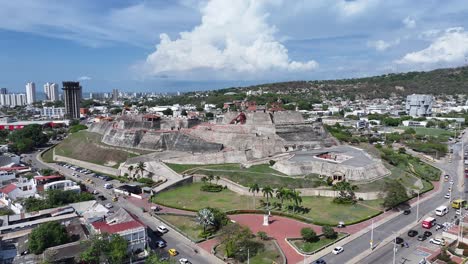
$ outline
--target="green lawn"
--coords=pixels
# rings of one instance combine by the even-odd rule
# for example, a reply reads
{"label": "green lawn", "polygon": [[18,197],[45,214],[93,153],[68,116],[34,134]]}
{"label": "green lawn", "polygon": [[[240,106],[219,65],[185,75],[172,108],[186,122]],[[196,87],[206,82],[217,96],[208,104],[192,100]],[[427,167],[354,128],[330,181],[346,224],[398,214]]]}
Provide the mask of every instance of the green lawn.
{"label": "green lawn", "polygon": [[199,234],[203,231],[203,227],[201,226],[196,222],[194,217],[185,216],[167,215],[160,215],[158,216],[162,218],[178,228],[181,231],[193,240],[196,240],[200,239]]}
{"label": "green lawn", "polygon": [[273,188],[285,187],[290,188],[308,188],[320,186],[323,181],[316,175],[308,175],[304,177],[289,177],[282,173],[271,168],[268,164],[255,165],[248,168],[241,168],[239,164],[226,164],[204,165],[191,165],[171,164],[167,164],[170,168],[179,173],[183,172],[217,176],[225,178],[245,186],[249,186],[252,184],[256,183],[260,185],[265,185],[266,181]]}
{"label": "green lawn", "polygon": [[53,148],[52,148],[48,150],[42,154],[42,159],[43,161],[48,163],[52,163],[54,162],[53,157]]}
{"label": "green lawn", "polygon": [[346,235],[340,233],[336,239],[329,239],[322,236],[321,236],[319,241],[315,242],[305,242],[302,240],[297,240],[293,241],[294,246],[306,253],[312,253],[322,247],[334,242],[335,241],[340,238],[344,237]]}
{"label": "green lawn", "polygon": [[[250,257],[249,263],[254,264],[270,264],[274,263],[283,264],[287,264],[282,262],[281,254],[280,253],[272,240],[263,241],[258,239],[255,241],[261,242],[264,246],[264,250],[259,252],[255,255]],[[221,258],[224,256],[224,245],[222,244],[216,248],[216,255]],[[247,263],[247,261],[243,262],[235,262],[238,263]]]}
{"label": "green lawn", "polygon": [[[417,135],[439,136],[445,136],[452,137],[456,134],[453,132],[448,130],[436,128],[415,127],[414,127],[412,127],[416,132]],[[400,128],[406,129],[409,127],[401,127]]]}
{"label": "green lawn", "polygon": [[[223,209],[227,211],[237,209],[253,209],[253,197],[245,196],[240,195],[229,190],[224,190],[218,193],[213,193],[200,191],[201,183],[194,183],[176,188],[157,194],[154,198],[154,202],[178,208],[187,209],[198,210],[207,206]],[[344,205],[332,203],[332,198],[324,197],[302,197],[303,201],[302,206],[311,210],[305,214],[298,213],[298,215],[311,219],[315,222],[332,225],[336,225],[339,221],[352,222],[377,214],[380,210],[375,210],[358,204],[352,205]],[[266,200],[260,192],[256,199],[256,209],[261,209],[259,199]],[[271,202],[279,202],[275,199],[270,199]],[[290,202],[285,202],[285,205],[290,204]]]}
{"label": "green lawn", "polygon": [[70,135],[55,147],[55,154],[89,162],[114,168],[118,168],[121,163],[127,160],[127,158],[138,156],[123,149],[113,149],[103,148],[106,146],[101,141],[101,136],[100,134],[84,131],[80,131]]}

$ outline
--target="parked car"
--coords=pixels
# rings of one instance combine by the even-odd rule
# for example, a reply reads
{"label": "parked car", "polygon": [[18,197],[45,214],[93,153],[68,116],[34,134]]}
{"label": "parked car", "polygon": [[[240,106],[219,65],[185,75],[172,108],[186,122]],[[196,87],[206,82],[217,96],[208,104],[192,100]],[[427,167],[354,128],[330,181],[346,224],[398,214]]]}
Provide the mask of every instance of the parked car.
{"label": "parked car", "polygon": [[105,203],[105,207],[109,209],[114,207],[113,206],[111,203],[107,203],[106,205]]}
{"label": "parked car", "polygon": [[190,264],[191,263],[188,259],[184,258],[180,258],[182,259],[179,259],[179,263],[182,264]]}
{"label": "parked car", "polygon": [[92,194],[96,195],[100,193],[96,190],[93,190]]}
{"label": "parked car", "polygon": [[431,238],[429,241],[430,243],[443,246],[445,245],[445,240],[442,238]]}
{"label": "parked car", "polygon": [[405,215],[409,215],[411,212],[411,210],[409,209],[407,209],[403,211],[404,216]]}
{"label": "parked car", "polygon": [[98,198],[99,199],[102,201],[103,201],[107,200],[105,196],[101,195],[99,195]]}
{"label": "parked car", "polygon": [[157,231],[161,233],[166,233],[170,230],[166,229],[168,228],[162,225],[161,225],[157,227]]}
{"label": "parked car", "polygon": [[418,231],[414,230],[409,230],[407,234],[408,234],[409,237],[414,237],[418,235]]}
{"label": "parked car", "polygon": [[332,251],[332,253],[336,255],[342,253],[344,251],[343,247],[335,247]]}
{"label": "parked car", "polygon": [[423,235],[419,235],[417,238],[418,241],[423,241],[427,239],[427,237]]}
{"label": "parked car", "polygon": [[398,244],[402,244],[404,241],[404,239],[400,237],[396,237],[395,239],[395,243]]}
{"label": "parked car", "polygon": [[166,245],[167,244],[163,241],[161,240],[156,242],[158,247],[160,248],[164,248]]}
{"label": "parked car", "polygon": [[435,229],[437,231],[444,228],[445,227],[441,224],[436,224]]}
{"label": "parked car", "polygon": [[178,253],[176,249],[172,248],[168,250],[168,252],[171,256],[175,256],[179,254]]}
{"label": "parked car", "polygon": [[432,236],[432,233],[429,231],[425,231],[423,235],[426,237],[428,237]]}
{"label": "parked car", "polygon": [[461,210],[459,209],[457,210],[456,211],[456,215],[461,215]]}
{"label": "parked car", "polygon": [[315,261],[314,264],[326,264],[326,261],[322,259],[319,259]]}
{"label": "parked car", "polygon": [[337,226],[338,228],[342,228],[346,227],[345,223],[341,221],[340,221],[338,225]]}
{"label": "parked car", "polygon": [[450,199],[451,198],[451,194],[449,193],[448,193],[443,197],[446,199]]}

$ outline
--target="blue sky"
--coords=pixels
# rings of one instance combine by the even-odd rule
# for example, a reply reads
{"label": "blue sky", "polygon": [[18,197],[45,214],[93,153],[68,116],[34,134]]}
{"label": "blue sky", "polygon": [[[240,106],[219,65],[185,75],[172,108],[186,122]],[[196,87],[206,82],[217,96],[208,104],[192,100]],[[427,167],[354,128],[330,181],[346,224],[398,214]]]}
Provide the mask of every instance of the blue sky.
{"label": "blue sky", "polygon": [[115,88],[127,91],[143,91],[166,92],[211,89],[278,81],[345,78],[369,76],[379,74],[465,65],[468,57],[468,6],[465,0],[430,0],[418,1],[396,0],[294,0],[208,0],[204,1],[186,0],[119,0],[115,1],[69,0],[20,0],[16,1],[0,0],[0,87],[6,87],[11,91],[24,91],[25,82],[34,81],[39,90],[45,82],[60,82],[64,80],[80,80],[87,91],[110,91]]}

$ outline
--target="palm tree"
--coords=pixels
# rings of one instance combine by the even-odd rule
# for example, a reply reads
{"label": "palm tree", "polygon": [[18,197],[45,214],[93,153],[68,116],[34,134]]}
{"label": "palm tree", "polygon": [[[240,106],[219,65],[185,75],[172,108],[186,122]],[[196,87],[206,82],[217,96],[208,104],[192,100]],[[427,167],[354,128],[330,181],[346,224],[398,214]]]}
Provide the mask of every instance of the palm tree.
{"label": "palm tree", "polygon": [[210,184],[210,186],[215,177],[213,176],[215,175],[209,174],[208,176],[208,180]]}
{"label": "palm tree", "polygon": [[206,183],[208,180],[208,178],[204,176],[204,177],[201,178],[201,182],[202,181],[205,186],[206,184]]}
{"label": "palm tree", "polygon": [[258,184],[256,183],[252,184],[249,188],[249,192],[252,192],[253,193],[254,201],[254,209],[256,208],[255,203],[255,199],[256,201],[255,197],[257,192],[258,193],[260,190],[260,188]]}
{"label": "palm tree", "polygon": [[214,224],[214,220],[215,220],[213,212],[207,208],[206,208],[199,210],[197,214],[197,218],[196,218],[198,223],[203,226],[203,233],[207,232],[206,231],[206,227]]}
{"label": "palm tree", "polygon": [[138,161],[137,168],[137,169],[142,175],[143,177],[143,172],[145,171],[146,165],[144,162],[140,161],[139,163]]}
{"label": "palm tree", "polygon": [[134,170],[134,167],[135,166],[131,165],[128,167],[129,175],[132,175],[132,171]]}
{"label": "palm tree", "polygon": [[277,189],[275,193],[276,193],[276,198],[280,200],[281,207],[283,208],[284,199],[288,198],[287,197],[287,196],[289,189],[288,189],[281,187],[278,189]]}
{"label": "palm tree", "polygon": [[296,212],[296,210],[302,202],[302,197],[300,196],[300,192],[295,190],[292,190],[290,193],[290,197],[294,202],[295,206],[294,207],[294,212]]}
{"label": "palm tree", "polygon": [[217,185],[219,180],[220,180],[220,177],[218,175],[215,177],[216,181],[216,185]]}
{"label": "palm tree", "polygon": [[274,192],[272,188],[270,186],[266,186],[262,188],[262,192],[264,197],[266,197],[267,201],[267,208],[269,208],[269,198],[273,196],[273,192]]}

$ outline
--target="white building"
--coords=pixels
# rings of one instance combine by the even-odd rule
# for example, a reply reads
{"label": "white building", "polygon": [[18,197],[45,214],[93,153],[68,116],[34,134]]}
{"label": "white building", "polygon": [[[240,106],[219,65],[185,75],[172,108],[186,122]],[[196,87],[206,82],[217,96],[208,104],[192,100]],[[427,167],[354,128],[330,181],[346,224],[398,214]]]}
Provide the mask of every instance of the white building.
{"label": "white building", "polygon": [[49,117],[47,118],[59,119],[63,118],[65,115],[65,108],[63,107],[55,107],[51,106],[53,107],[43,107],[41,115],[44,116]]}
{"label": "white building", "polygon": [[3,106],[12,106],[10,107],[18,106],[22,106],[27,104],[27,98],[25,94],[0,94],[0,105]]}
{"label": "white building", "polygon": [[426,126],[428,122],[426,121],[418,121],[408,120],[404,120],[406,121],[402,121],[403,126],[412,127],[426,127]]}
{"label": "white building", "polygon": [[405,104],[407,114],[413,117],[418,117],[431,116],[432,114],[432,107],[434,99],[432,95],[417,94],[407,95],[406,106]]}
{"label": "white building", "polygon": [[79,193],[81,192],[81,189],[79,185],[77,185],[77,183],[70,180],[63,180],[59,181],[56,181],[44,184],[44,190],[54,190],[73,191]]}
{"label": "white building", "polygon": [[59,99],[58,84],[54,83],[51,83],[47,82],[44,86],[44,92],[46,96],[46,99],[50,101],[58,101]]}
{"label": "white building", "polygon": [[36,94],[35,83],[33,82],[28,82],[26,85],[26,90],[27,104],[33,104],[36,100]]}

